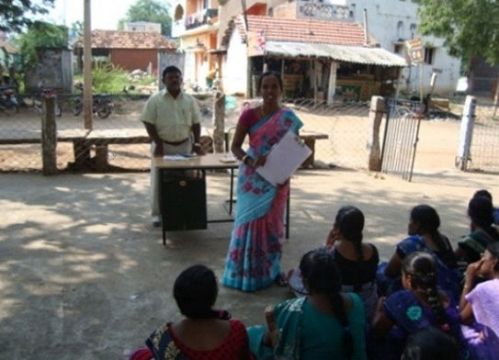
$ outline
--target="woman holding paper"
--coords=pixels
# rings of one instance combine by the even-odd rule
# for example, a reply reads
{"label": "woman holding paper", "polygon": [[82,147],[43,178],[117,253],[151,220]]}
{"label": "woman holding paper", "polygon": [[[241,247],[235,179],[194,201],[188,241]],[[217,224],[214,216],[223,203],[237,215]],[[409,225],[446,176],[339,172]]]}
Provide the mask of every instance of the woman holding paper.
{"label": "woman holding paper", "polygon": [[[282,80],[276,73],[266,72],[260,77],[258,87],[264,103],[256,108],[249,108],[241,114],[231,147],[233,154],[241,161],[237,189],[237,210],[222,282],[225,286],[249,292],[258,290],[269,286],[274,282],[282,280],[280,265],[284,210],[289,190],[289,182],[274,186],[257,173],[256,169],[265,164],[266,158],[273,145],[278,143],[289,130],[297,134],[303,124],[293,111],[280,106],[280,99],[283,89]],[[249,138],[249,149],[243,150],[242,145],[247,134]]]}

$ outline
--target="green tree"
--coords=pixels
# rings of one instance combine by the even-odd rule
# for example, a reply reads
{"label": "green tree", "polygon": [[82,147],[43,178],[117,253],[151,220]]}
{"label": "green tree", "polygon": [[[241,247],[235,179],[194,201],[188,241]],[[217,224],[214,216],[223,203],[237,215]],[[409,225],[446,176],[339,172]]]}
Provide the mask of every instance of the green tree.
{"label": "green tree", "polygon": [[482,57],[491,64],[499,64],[499,0],[418,0],[419,5],[420,30],[423,35],[433,35],[443,38],[450,54],[460,58],[467,64],[475,57]]}
{"label": "green tree", "polygon": [[5,31],[20,32],[25,26],[33,23],[33,15],[47,13],[49,8],[53,6],[54,0],[38,0],[34,1],[30,0],[0,0],[0,31]]}
{"label": "green tree", "polygon": [[28,67],[34,66],[38,60],[37,51],[38,48],[54,48],[67,47],[68,43],[68,29],[64,26],[55,25],[41,21],[35,21],[28,26],[28,30],[17,38],[16,41],[20,49],[24,65]]}
{"label": "green tree", "polygon": [[123,30],[125,22],[136,22],[140,21],[160,23],[161,25],[161,33],[169,37],[171,33],[171,24],[172,20],[169,13],[170,4],[166,1],[154,0],[137,0],[128,10],[125,18],[119,20],[118,29]]}

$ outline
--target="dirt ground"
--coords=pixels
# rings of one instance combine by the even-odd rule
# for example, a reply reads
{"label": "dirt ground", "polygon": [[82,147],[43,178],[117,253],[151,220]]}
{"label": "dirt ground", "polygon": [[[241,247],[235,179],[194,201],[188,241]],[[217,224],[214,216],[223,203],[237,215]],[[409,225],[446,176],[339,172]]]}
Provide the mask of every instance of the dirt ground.
{"label": "dirt ground", "polygon": [[[161,245],[161,232],[149,225],[148,184],[148,173],[63,175],[46,178],[38,174],[0,174],[0,205],[3,211],[0,223],[0,359],[124,359],[131,348],[141,345],[150,332],[165,321],[178,319],[179,315],[171,295],[173,280],[180,271],[191,264],[202,263],[209,265],[221,277],[232,224],[210,224],[208,231],[168,232],[167,247]],[[473,191],[479,188],[487,188],[497,197],[499,193],[497,176],[444,170],[416,173],[412,183],[394,177],[358,171],[336,170],[332,171],[306,170],[295,175],[292,181],[291,216],[291,238],[284,243],[282,264],[284,269],[295,266],[304,252],[322,244],[338,208],[346,203],[361,207],[366,216],[365,240],[376,243],[384,260],[392,253],[394,244],[405,235],[409,208],[420,203],[430,203],[436,207],[442,217],[442,231],[454,241],[467,232],[466,204]],[[281,301],[289,295],[284,288],[273,287],[251,294],[221,288],[217,305],[226,309],[249,325],[263,322],[263,310],[266,305]],[[228,195],[228,178],[226,174],[210,174],[208,178],[209,218],[224,216],[223,204]]]}

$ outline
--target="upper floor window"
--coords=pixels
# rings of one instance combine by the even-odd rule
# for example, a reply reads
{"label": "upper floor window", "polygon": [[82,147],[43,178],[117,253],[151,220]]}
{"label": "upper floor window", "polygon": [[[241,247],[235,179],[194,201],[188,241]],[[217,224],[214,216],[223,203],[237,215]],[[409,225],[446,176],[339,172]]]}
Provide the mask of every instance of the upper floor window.
{"label": "upper floor window", "polygon": [[424,50],[424,63],[426,64],[433,65],[434,63],[435,51],[436,53],[436,48],[432,47],[425,47]]}
{"label": "upper floor window", "polygon": [[397,38],[400,39],[404,39],[404,25],[403,21],[398,21],[397,26],[397,30],[396,28],[397,34]]}
{"label": "upper floor window", "polygon": [[404,45],[402,44],[395,44],[394,47],[394,53],[401,55],[403,54],[404,49]]}
{"label": "upper floor window", "polygon": [[412,38],[414,38],[417,30],[417,25],[413,23],[410,26],[411,39]]}

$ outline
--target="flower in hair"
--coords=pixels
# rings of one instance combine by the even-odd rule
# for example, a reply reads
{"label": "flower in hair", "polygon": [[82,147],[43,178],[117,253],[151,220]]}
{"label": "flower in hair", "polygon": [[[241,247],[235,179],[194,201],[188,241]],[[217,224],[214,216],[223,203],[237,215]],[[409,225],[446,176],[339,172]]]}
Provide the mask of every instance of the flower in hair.
{"label": "flower in hair", "polygon": [[422,309],[421,307],[417,305],[412,305],[414,306],[411,306],[407,309],[406,314],[409,319],[413,321],[417,321],[417,320],[421,319],[422,315]]}

